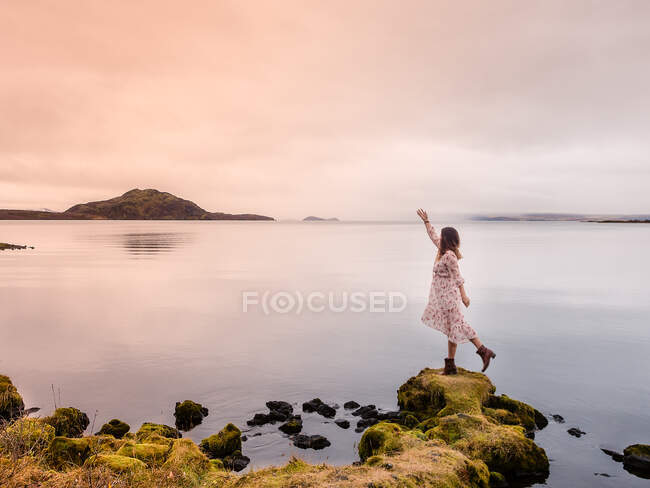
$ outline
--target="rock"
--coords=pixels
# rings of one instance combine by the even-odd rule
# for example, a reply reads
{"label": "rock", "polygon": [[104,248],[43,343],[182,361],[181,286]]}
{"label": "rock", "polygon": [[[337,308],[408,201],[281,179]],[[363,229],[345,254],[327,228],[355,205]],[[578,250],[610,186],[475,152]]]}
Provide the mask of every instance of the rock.
{"label": "rock", "polygon": [[318,397],[310,401],[302,403],[302,408],[303,412],[310,413],[316,412],[317,410],[323,403]]}
{"label": "rock", "polygon": [[97,454],[101,453],[110,454],[114,454],[127,442],[126,439],[117,439],[110,435],[94,435],[83,438],[88,440],[90,449],[92,454]]}
{"label": "rock", "polygon": [[264,425],[270,422],[271,420],[267,414],[258,413],[254,415],[254,417],[246,422],[248,426],[259,426]]}
{"label": "rock", "polygon": [[0,375],[0,421],[11,421],[21,416],[24,409],[24,403],[22,398],[8,376]]}
{"label": "rock", "polygon": [[47,462],[52,468],[60,470],[75,466],[80,466],[84,464],[90,453],[89,439],[85,438],[78,438],[56,437],[50,443],[47,453]]}
{"label": "rock", "polygon": [[636,445],[631,445],[625,448],[624,453],[624,466],[629,469],[639,471],[646,474],[650,474],[650,445],[644,444],[634,444]]}
{"label": "rock", "polygon": [[377,416],[377,417],[380,421],[387,420],[399,420],[400,418],[400,412],[398,411],[389,411],[385,412],[379,412]]}
{"label": "rock", "polygon": [[231,455],[237,451],[241,451],[242,447],[241,438],[241,431],[234,424],[228,423],[220,432],[202,440],[199,446],[202,451],[210,458],[224,458]]}
{"label": "rock", "polygon": [[3,435],[0,435],[0,453],[4,450],[13,452],[12,454],[21,456],[30,455],[36,455],[46,450],[55,436],[55,428],[39,419],[21,418],[7,426]]}
{"label": "rock", "polygon": [[188,431],[202,423],[204,417],[208,416],[208,409],[202,406],[202,405],[190,400],[184,400],[186,401],[176,403],[174,415],[176,428],[183,431]]}
{"label": "rock", "polygon": [[619,462],[623,462],[624,460],[624,455],[618,452],[603,448],[601,448],[601,451],[611,457],[614,461]]}
{"label": "rock", "polygon": [[404,436],[407,435],[401,426],[393,423],[381,422],[369,428],[362,436],[358,447],[361,460],[365,462],[369,457],[389,453],[394,454],[402,451],[404,444]]}
{"label": "rock", "polygon": [[245,435],[242,435],[241,438],[242,442],[246,442],[248,439],[249,438]]}
{"label": "rock", "polygon": [[328,405],[323,403],[323,404],[319,405],[317,409],[317,413],[327,418],[331,418],[335,417],[336,413],[336,410],[332,407]]}
{"label": "rock", "polygon": [[561,415],[557,414],[554,414],[550,417],[552,417],[554,421],[561,424],[565,423],[565,419]]}
{"label": "rock", "polygon": [[115,473],[121,474],[146,469],[147,465],[138,459],[115,454],[98,454],[90,457],[85,461],[84,466],[95,467],[103,467],[107,468]]}
{"label": "rock", "polygon": [[55,428],[56,435],[65,437],[74,438],[81,437],[83,433],[90,423],[87,414],[73,407],[68,407],[64,408],[57,408],[52,415],[43,419],[47,423]]}
{"label": "rock", "polygon": [[[426,422],[435,426],[426,431],[426,436],[431,440],[439,439],[473,459],[482,460],[490,470],[500,473],[507,477],[522,476],[544,477],[548,474],[549,465],[546,452],[524,435],[527,430],[543,425],[534,408],[503,395],[494,396],[495,389],[487,376],[459,368],[457,375],[440,375],[441,371],[427,368],[398,388],[398,403],[400,408],[419,420],[418,427]],[[378,426],[372,426],[364,435]],[[409,432],[421,432],[420,428]]]}
{"label": "rock", "polygon": [[285,420],[293,415],[293,406],[287,402],[283,401],[270,401],[266,403],[267,408],[272,412],[277,412],[283,415],[285,417],[281,420]]}
{"label": "rock", "polygon": [[308,449],[309,448],[317,450],[323,449],[331,445],[329,440],[323,436],[319,435],[314,435],[310,436],[306,435],[298,435],[293,439],[293,444],[297,447],[304,449]]}
{"label": "rock", "polygon": [[236,452],[229,456],[225,457],[222,461],[225,469],[232,470],[238,472],[246,468],[246,467],[250,462],[250,458],[242,455],[240,451],[236,451]]}
{"label": "rock", "polygon": [[[371,404],[372,405],[367,405],[359,408],[353,412],[352,413],[353,416],[360,416],[363,418],[369,418],[369,416],[375,416],[375,418],[378,414],[377,409],[376,411],[376,406]],[[368,415],[369,412],[372,412],[371,415]]]}
{"label": "rock", "polygon": [[290,435],[299,433],[302,429],[303,425],[301,417],[299,415],[291,417],[286,423],[280,425],[279,430],[285,433]]}
{"label": "rock", "polygon": [[344,429],[348,429],[350,427],[350,423],[348,420],[344,419],[337,419],[336,421],[335,419],[335,424]]}
{"label": "rock", "polygon": [[357,422],[357,429],[361,429],[362,432],[365,428],[366,428],[376,424],[380,421],[376,418],[369,418],[367,419],[362,419]]}
{"label": "rock", "polygon": [[172,439],[181,438],[182,436],[178,429],[162,424],[158,424],[146,422],[142,424],[142,425],[136,434],[136,437],[139,442],[142,442],[148,438],[151,434],[156,434],[162,437]]}
{"label": "rock", "polygon": [[196,444],[189,439],[177,439],[173,441],[171,451],[162,467],[179,473],[185,473],[189,471],[196,476],[200,476],[206,472],[210,467],[210,462],[206,455],[202,452]]}
{"label": "rock", "polygon": [[355,401],[349,401],[344,403],[344,409],[348,410],[352,409],[356,409],[360,407],[360,404]]}
{"label": "rock", "polygon": [[584,435],[586,435],[586,432],[583,431],[578,428],[574,427],[567,429],[567,431],[568,433],[573,436],[579,438]]}
{"label": "rock", "polygon": [[222,460],[220,459],[213,459],[209,460],[210,465],[210,469],[218,471],[222,471],[225,470],[225,467]]}
{"label": "rock", "polygon": [[495,488],[504,488],[508,487],[508,483],[506,479],[502,474],[498,472],[492,471],[489,475],[489,483],[490,487]]}
{"label": "rock", "polygon": [[107,423],[102,426],[100,430],[97,434],[100,435],[111,435],[117,439],[123,438],[125,434],[129,432],[130,426],[124,422],[118,419],[112,419]]}
{"label": "rock", "polygon": [[147,465],[152,467],[157,466],[161,466],[166,461],[167,455],[169,452],[169,447],[160,444],[136,443],[128,441],[117,451],[117,455],[138,459]]}
{"label": "rock", "polygon": [[411,414],[405,416],[405,417],[401,419],[401,423],[408,428],[412,429],[416,427],[419,423],[418,419],[413,415],[409,415]]}

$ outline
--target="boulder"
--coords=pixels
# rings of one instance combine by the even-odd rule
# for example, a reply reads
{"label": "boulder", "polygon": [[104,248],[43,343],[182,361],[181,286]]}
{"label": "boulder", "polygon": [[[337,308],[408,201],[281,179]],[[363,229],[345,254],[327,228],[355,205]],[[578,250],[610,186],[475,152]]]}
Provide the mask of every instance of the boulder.
{"label": "boulder", "polygon": [[323,403],[323,404],[319,405],[316,411],[319,414],[327,418],[334,418],[336,415],[336,411],[333,407]]}
{"label": "boulder", "polygon": [[11,421],[21,416],[24,409],[24,403],[22,398],[8,376],[0,375],[0,421]]}
{"label": "boulder", "polygon": [[112,419],[107,423],[102,426],[100,430],[97,434],[100,435],[110,435],[116,438],[116,439],[120,439],[124,437],[124,435],[128,433],[131,427],[126,423],[118,419]]}
{"label": "boulder", "polygon": [[360,404],[355,401],[349,401],[344,403],[344,409],[348,410],[360,408]]}
{"label": "boulder", "polygon": [[71,467],[83,465],[90,453],[90,447],[88,438],[70,438],[59,436],[53,439],[50,444],[47,453],[47,461],[50,466],[55,469],[62,470]]}
{"label": "boulder", "polygon": [[350,423],[348,420],[344,419],[337,419],[336,421],[335,419],[335,424],[344,429],[348,429],[350,427]]}
{"label": "boulder", "polygon": [[241,431],[236,426],[229,422],[220,432],[202,440],[199,446],[204,453],[210,458],[218,458],[222,459],[233,454],[237,451],[241,451],[242,446],[241,439]]}
{"label": "boulder", "polygon": [[377,424],[380,421],[376,418],[369,418],[367,419],[362,419],[357,422],[357,432],[360,432],[373,425]]}
{"label": "boulder", "polygon": [[304,449],[308,449],[309,448],[317,450],[323,449],[331,445],[330,441],[322,435],[298,435],[293,439],[293,444],[297,447]]}
{"label": "boulder", "polygon": [[567,430],[568,433],[572,436],[579,438],[586,434],[586,432],[585,432],[580,429],[576,427],[572,427]]}
{"label": "boulder", "polygon": [[148,465],[136,458],[113,454],[98,454],[90,457],[85,461],[84,466],[95,467],[105,467],[115,473],[122,474],[146,469]]}
{"label": "boulder", "polygon": [[172,439],[181,438],[182,436],[178,429],[162,424],[158,424],[146,422],[145,421],[136,434],[136,439],[140,442],[144,441],[153,434],[166,438]]}
{"label": "boulder", "polygon": [[286,434],[290,435],[299,433],[302,429],[303,425],[301,417],[298,415],[292,417],[285,423],[280,426],[279,429]]}
{"label": "boulder", "polygon": [[76,438],[81,437],[88,426],[90,422],[86,413],[82,412],[78,409],[71,407],[66,407],[64,408],[57,408],[52,415],[43,419],[47,423],[54,427],[57,436]]}
{"label": "boulder", "polygon": [[293,406],[287,402],[283,401],[270,401],[265,403],[270,412],[275,412],[285,417],[280,420],[285,420],[293,415]]}
{"label": "boulder", "polygon": [[208,409],[197,403],[190,400],[184,400],[186,401],[176,403],[174,415],[176,428],[183,431],[187,431],[202,423],[204,417],[208,415]]}
{"label": "boulder", "polygon": [[319,407],[323,404],[322,400],[318,398],[316,398],[302,404],[302,408],[303,412],[310,413],[316,412]]}
{"label": "boulder", "polygon": [[231,455],[225,457],[222,461],[225,469],[234,471],[238,472],[246,468],[246,467],[250,462],[250,458],[242,455],[240,451],[236,451]]}
{"label": "boulder", "polygon": [[644,444],[634,444],[636,445],[631,445],[626,448],[623,453],[624,457],[623,461],[625,467],[634,471],[639,471],[646,474],[650,474],[650,445]]}
{"label": "boulder", "polygon": [[494,396],[496,395],[490,395],[484,405],[486,407],[492,410],[496,415],[512,416],[511,420],[502,423],[510,423],[514,425],[522,425],[526,430],[533,431],[536,429],[542,429],[548,425],[548,421],[543,414],[531,406],[522,402],[512,399],[506,395]]}
{"label": "boulder", "polygon": [[170,450],[169,447],[159,444],[139,443],[135,443],[131,441],[127,441],[116,453],[118,455],[137,459],[151,467],[160,466],[165,462]]}
{"label": "boulder", "polygon": [[376,409],[376,406],[371,404],[372,405],[367,405],[359,408],[353,412],[352,413],[353,416],[360,416],[363,418],[369,418],[373,416],[376,417],[378,413]]}
{"label": "boulder", "polygon": [[361,460],[365,462],[369,457],[385,454],[394,454],[402,451],[404,445],[405,433],[404,428],[394,423],[382,422],[369,428],[362,436],[358,447]]}

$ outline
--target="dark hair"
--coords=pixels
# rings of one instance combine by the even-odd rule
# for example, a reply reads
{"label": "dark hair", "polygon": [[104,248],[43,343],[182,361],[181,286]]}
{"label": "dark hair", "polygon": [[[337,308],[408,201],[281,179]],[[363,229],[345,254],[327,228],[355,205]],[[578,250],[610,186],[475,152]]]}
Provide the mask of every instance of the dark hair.
{"label": "dark hair", "polygon": [[438,259],[441,259],[444,254],[449,250],[453,251],[458,259],[462,258],[462,255],[459,250],[460,243],[460,239],[458,231],[452,227],[445,227],[441,230],[441,234],[440,245],[438,255]]}

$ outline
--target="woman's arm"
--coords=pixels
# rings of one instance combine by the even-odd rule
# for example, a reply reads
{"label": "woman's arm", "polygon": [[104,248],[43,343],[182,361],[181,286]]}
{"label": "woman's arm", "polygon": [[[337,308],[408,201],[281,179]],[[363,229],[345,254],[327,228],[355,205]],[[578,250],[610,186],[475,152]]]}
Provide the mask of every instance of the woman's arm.
{"label": "woman's arm", "polygon": [[440,246],[440,238],[435,231],[433,227],[429,222],[427,212],[421,209],[418,209],[417,213],[419,217],[423,220],[427,233],[434,244],[439,248]]}
{"label": "woman's arm", "polygon": [[452,251],[448,251],[444,257],[452,279],[454,280],[454,282],[459,288],[460,293],[463,304],[469,308],[470,300],[466,293],[464,286],[464,280],[460,273],[457,256]]}

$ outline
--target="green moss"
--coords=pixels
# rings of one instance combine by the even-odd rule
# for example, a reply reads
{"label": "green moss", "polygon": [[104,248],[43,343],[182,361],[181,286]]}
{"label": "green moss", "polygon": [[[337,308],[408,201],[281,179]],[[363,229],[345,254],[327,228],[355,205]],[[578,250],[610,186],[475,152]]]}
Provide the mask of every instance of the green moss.
{"label": "green moss", "polygon": [[22,398],[8,376],[0,375],[0,421],[10,421],[20,416],[24,409],[24,403]]}
{"label": "green moss", "polygon": [[481,413],[482,406],[489,396],[495,389],[487,376],[459,368],[457,375],[442,375],[440,369],[435,370],[426,368],[416,376],[411,378],[398,389],[398,403],[401,409],[412,411],[422,420],[435,416],[441,417],[458,413],[466,413],[471,414]]}
{"label": "green moss", "polygon": [[81,437],[83,433],[89,424],[89,418],[84,412],[72,407],[68,407],[64,408],[57,408],[51,416],[44,418],[44,421],[54,427],[57,436],[61,436],[73,438],[77,437]]}
{"label": "green moss", "polygon": [[492,410],[510,412],[511,416],[503,413],[497,413],[497,416],[502,417],[504,421],[502,423],[522,425],[527,431],[532,431],[536,428],[544,428],[548,423],[547,419],[538,411],[528,404],[513,399],[505,395],[496,396],[491,394],[486,401],[485,406]]}
{"label": "green moss", "polygon": [[211,458],[224,458],[232,454],[237,450],[241,451],[242,444],[241,441],[241,432],[236,426],[231,423],[229,423],[219,432],[201,441],[200,448]]}
{"label": "green moss", "polygon": [[164,437],[156,433],[152,433],[145,437],[142,441],[151,444],[156,444],[171,447],[171,446],[175,439]]}
{"label": "green moss", "polygon": [[481,415],[472,416],[463,414],[441,418],[438,426],[426,432],[429,437],[443,440],[455,449],[459,450],[471,458],[483,460],[490,470],[499,472],[507,476],[514,475],[543,475],[548,473],[549,465],[547,457],[543,449],[538,446],[524,435],[524,428],[520,426],[510,426],[494,424]]}
{"label": "green moss", "polygon": [[404,445],[403,440],[403,428],[397,424],[386,422],[380,422],[365,431],[359,443],[358,449],[361,460],[365,461],[371,457],[381,454],[393,454],[401,451]]}
{"label": "green moss", "polygon": [[200,476],[210,468],[210,464],[208,459],[195,443],[188,439],[178,439],[173,441],[171,450],[163,467],[172,470],[183,473],[187,476],[188,475]]}
{"label": "green moss", "polygon": [[413,428],[419,424],[420,423],[418,419],[413,415],[407,415],[402,419],[402,424],[408,428]]}
{"label": "green moss", "polygon": [[209,466],[211,470],[220,471],[225,471],[225,468],[222,460],[220,459],[212,459],[210,460],[209,461]]}
{"label": "green moss", "polygon": [[440,420],[436,417],[432,417],[428,419],[427,419],[422,422],[418,423],[415,427],[415,429],[422,431],[420,432],[425,432],[437,426],[439,421]]}
{"label": "green moss", "polygon": [[55,436],[55,429],[51,426],[40,419],[30,418],[20,418],[7,427],[4,435],[0,436],[0,452],[10,450],[21,456],[37,454],[47,449]]}
{"label": "green moss", "polygon": [[633,456],[631,455],[642,457],[646,457],[650,459],[650,445],[642,444],[634,444],[636,445],[631,445],[624,449],[624,456]]}
{"label": "green moss", "polygon": [[130,426],[126,423],[118,419],[112,419],[107,423],[102,426],[98,434],[103,435],[111,435],[117,439],[123,438],[125,434],[129,432]]}
{"label": "green moss", "polygon": [[54,438],[50,444],[47,453],[47,459],[48,463],[52,468],[61,470],[70,467],[83,465],[90,452],[89,440],[86,438],[69,438],[60,436]]}
{"label": "green moss", "polygon": [[110,454],[114,453],[120,449],[127,441],[123,439],[117,439],[112,436],[108,435],[95,435],[83,438],[88,440],[90,447],[92,453],[103,453]]}
{"label": "green moss", "polygon": [[176,429],[172,427],[162,424],[149,423],[147,422],[142,425],[136,434],[136,439],[141,442],[147,439],[150,435],[155,434],[167,438],[174,439],[182,437],[181,433]]}
{"label": "green moss", "polygon": [[85,466],[98,467],[105,467],[116,473],[122,473],[131,472],[144,469],[147,467],[145,463],[135,458],[114,454],[98,454],[88,458],[84,464]]}
{"label": "green moss", "polygon": [[489,475],[489,481],[490,487],[497,488],[503,488],[508,486],[507,480],[501,473],[492,471]]}
{"label": "green moss", "polygon": [[169,452],[169,448],[158,444],[136,443],[128,441],[118,450],[116,454],[133,458],[138,459],[150,466],[157,466],[162,465],[165,461]]}
{"label": "green moss", "polygon": [[376,455],[374,456],[370,456],[370,457],[366,459],[365,464],[371,466],[378,466],[382,464],[384,460],[382,456],[378,456]]}
{"label": "green moss", "polygon": [[176,427],[181,430],[189,430],[202,423],[203,418],[208,415],[208,409],[197,403],[190,400],[184,400],[186,401],[176,403],[174,415],[176,420]]}

